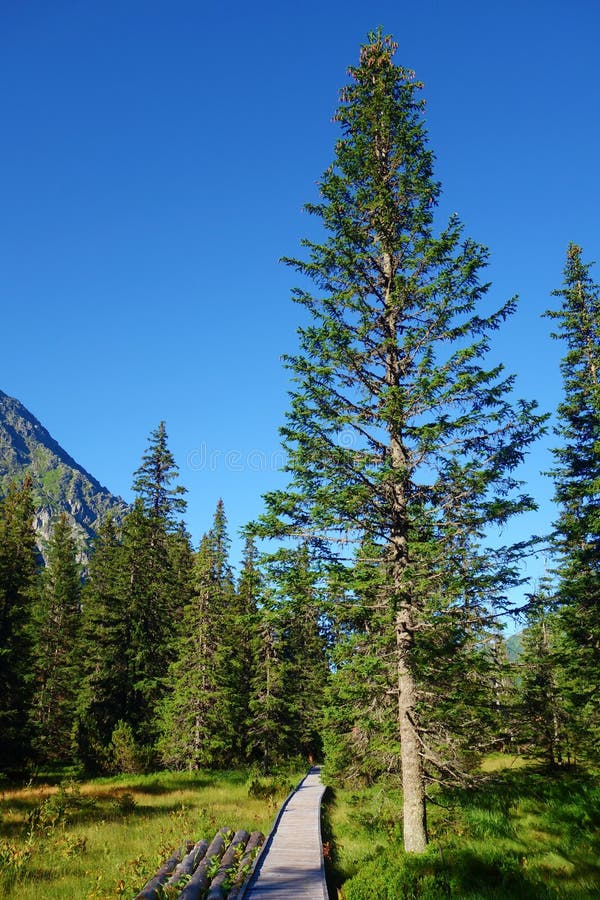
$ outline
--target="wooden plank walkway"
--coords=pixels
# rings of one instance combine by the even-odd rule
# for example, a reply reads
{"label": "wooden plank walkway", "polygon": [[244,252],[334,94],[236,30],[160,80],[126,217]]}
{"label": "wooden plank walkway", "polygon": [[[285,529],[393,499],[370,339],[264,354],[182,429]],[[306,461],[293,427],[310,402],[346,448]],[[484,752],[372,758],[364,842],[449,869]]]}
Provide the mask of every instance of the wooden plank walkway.
{"label": "wooden plank walkway", "polygon": [[320,778],[320,769],[314,766],[284,805],[277,818],[274,827],[262,853],[254,873],[243,896],[246,900],[328,900],[323,859],[320,822],[320,808],[322,796],[325,789]]}

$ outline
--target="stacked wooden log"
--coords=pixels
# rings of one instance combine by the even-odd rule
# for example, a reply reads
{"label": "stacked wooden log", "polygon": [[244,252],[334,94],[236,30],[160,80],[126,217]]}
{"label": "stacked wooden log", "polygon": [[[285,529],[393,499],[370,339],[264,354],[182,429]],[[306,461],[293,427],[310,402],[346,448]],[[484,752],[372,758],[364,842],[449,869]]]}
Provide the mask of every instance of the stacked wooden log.
{"label": "stacked wooden log", "polygon": [[259,832],[248,833],[244,830],[232,831],[228,828],[221,828],[210,842],[203,839],[194,844],[189,843],[180,851],[172,855],[136,896],[134,900],[238,900],[250,875],[253,863],[264,840],[264,835]]}

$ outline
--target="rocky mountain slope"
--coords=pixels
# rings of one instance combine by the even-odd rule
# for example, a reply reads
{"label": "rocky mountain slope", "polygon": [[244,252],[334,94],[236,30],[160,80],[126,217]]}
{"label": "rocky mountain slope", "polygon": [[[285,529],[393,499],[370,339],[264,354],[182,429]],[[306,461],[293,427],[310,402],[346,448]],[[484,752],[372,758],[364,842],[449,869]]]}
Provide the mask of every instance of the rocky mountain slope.
{"label": "rocky mountain slope", "polygon": [[8,483],[15,478],[21,481],[27,471],[33,478],[36,509],[36,529],[40,537],[39,545],[43,553],[44,542],[49,537],[51,520],[62,511],[65,511],[82,543],[82,549],[89,542],[102,518],[110,511],[118,520],[127,511],[127,504],[119,497],[113,495],[66,453],[41,424],[20,402],[0,391],[0,496],[5,493]]}

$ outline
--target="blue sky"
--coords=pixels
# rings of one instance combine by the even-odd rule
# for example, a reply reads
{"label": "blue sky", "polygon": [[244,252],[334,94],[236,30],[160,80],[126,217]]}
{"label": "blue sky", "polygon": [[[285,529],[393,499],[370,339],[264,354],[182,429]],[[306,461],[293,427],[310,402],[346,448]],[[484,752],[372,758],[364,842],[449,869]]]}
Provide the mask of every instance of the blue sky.
{"label": "blue sky", "polygon": [[[164,418],[189,501],[188,523],[196,543],[210,522],[217,499],[223,497],[232,533],[261,511],[261,493],[281,483],[278,432],[287,403],[287,377],[279,356],[294,349],[299,311],[288,298],[296,277],[277,260],[296,251],[313,226],[301,205],[314,198],[316,181],[330,161],[337,130],[332,120],[339,91],[368,31],[380,24],[400,43],[396,61],[413,69],[425,84],[428,129],[443,189],[439,220],[457,211],[469,235],[491,248],[491,298],[497,305],[518,292],[520,309],[494,344],[493,355],[518,375],[518,396],[537,398],[543,410],[553,410],[560,397],[560,346],[549,338],[550,322],[541,318],[561,280],[567,242],[579,242],[588,261],[599,256],[600,8],[595,0],[400,2],[210,3],[157,0],[0,2],[0,123],[0,275],[1,321],[0,389],[22,401],[77,460],[113,492],[130,499],[131,478],[153,428]],[[538,474],[550,465],[549,441],[538,444],[524,471],[541,511],[510,530],[517,537],[550,527],[552,486]]]}

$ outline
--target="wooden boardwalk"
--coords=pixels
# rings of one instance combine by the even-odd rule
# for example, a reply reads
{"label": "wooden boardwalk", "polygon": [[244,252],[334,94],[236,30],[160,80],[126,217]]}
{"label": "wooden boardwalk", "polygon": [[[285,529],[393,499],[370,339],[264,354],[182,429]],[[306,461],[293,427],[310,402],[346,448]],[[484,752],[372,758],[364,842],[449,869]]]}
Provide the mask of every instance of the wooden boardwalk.
{"label": "wooden boardwalk", "polygon": [[276,820],[274,828],[264,848],[252,878],[243,896],[245,900],[328,900],[322,850],[320,822],[320,808],[324,787],[321,781],[319,767],[313,767],[297,789],[284,805]]}

